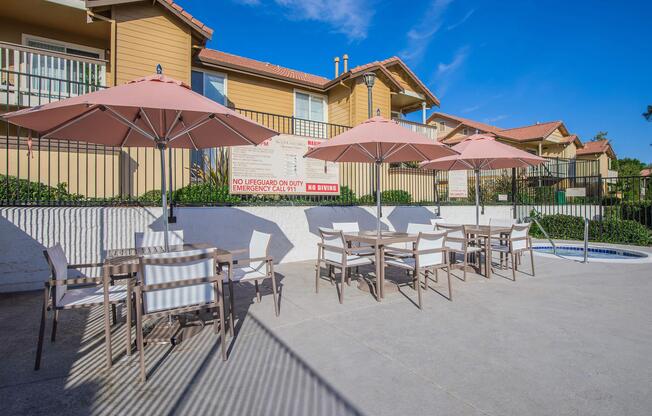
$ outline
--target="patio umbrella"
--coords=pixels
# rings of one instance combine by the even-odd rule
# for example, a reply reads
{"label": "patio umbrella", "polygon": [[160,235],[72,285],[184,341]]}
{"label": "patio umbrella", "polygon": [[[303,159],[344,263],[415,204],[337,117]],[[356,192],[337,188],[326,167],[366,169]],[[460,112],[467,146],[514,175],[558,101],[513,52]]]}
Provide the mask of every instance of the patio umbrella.
{"label": "patio umbrella", "polygon": [[479,223],[479,192],[480,170],[515,168],[522,168],[542,164],[545,159],[503,143],[496,141],[494,136],[475,134],[470,136],[452,148],[460,154],[440,158],[420,163],[421,168],[439,170],[473,170],[475,175],[476,227]]}
{"label": "patio umbrella", "polygon": [[256,145],[279,133],[263,126],[191,90],[187,84],[162,75],[159,69],[158,74],[138,79],[125,84],[83,95],[2,115],[3,118],[14,124],[38,132],[44,138],[67,139],[117,147],[155,147],[160,150],[161,170],[161,188],[165,235],[165,248],[168,249],[168,238],[167,199],[165,179],[165,149],[170,148],[202,149],[223,146]]}
{"label": "patio umbrella", "polygon": [[382,162],[390,163],[431,160],[435,158],[458,154],[455,150],[401,126],[395,121],[376,116],[341,134],[321,143],[308,151],[304,156],[321,160],[336,162],[350,162],[375,163],[376,183],[377,230],[380,234],[381,201],[380,182],[380,166]]}

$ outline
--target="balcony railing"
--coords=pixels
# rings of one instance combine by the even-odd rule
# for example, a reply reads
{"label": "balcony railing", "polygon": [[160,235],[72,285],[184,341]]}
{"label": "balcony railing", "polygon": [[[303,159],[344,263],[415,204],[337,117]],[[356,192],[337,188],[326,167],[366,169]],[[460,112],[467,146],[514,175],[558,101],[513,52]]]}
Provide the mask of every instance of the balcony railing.
{"label": "balcony railing", "polygon": [[11,105],[25,107],[38,105],[94,91],[106,86],[106,61],[63,53],[59,53],[0,41],[0,104]]}
{"label": "balcony railing", "polygon": [[438,132],[437,127],[433,125],[427,125],[420,123],[406,120],[402,119],[395,119],[399,125],[418,133],[423,135],[429,139],[436,140]]}

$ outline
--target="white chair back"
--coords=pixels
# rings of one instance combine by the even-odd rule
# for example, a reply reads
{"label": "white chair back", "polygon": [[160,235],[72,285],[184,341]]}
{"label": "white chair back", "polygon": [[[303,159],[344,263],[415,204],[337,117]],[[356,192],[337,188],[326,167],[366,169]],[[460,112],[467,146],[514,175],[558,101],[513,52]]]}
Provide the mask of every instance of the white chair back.
{"label": "white chair back", "polygon": [[[441,231],[437,232],[433,231],[431,232],[420,232],[417,240],[416,247],[417,251],[422,251],[445,248],[444,247],[447,231]],[[444,260],[443,250],[439,252],[422,254],[417,254],[417,259],[420,267],[425,267],[442,264]]]}
{"label": "white chair back", "polygon": [[436,227],[436,225],[441,223],[445,223],[445,219],[440,217],[439,218],[435,218],[430,220],[430,222],[432,225]]}
{"label": "white chair back", "polygon": [[[268,254],[268,249],[269,243],[271,239],[271,234],[264,233],[254,230],[250,241],[249,248],[249,258],[257,258],[266,257]],[[266,263],[263,261],[254,261],[248,265],[256,270],[262,267]]]}
{"label": "white chair back", "polygon": [[[513,224],[510,234],[510,239],[515,239],[519,238],[527,237],[529,232],[530,224]],[[527,248],[527,240],[525,239],[520,239],[512,242],[512,250],[521,250]]]}
{"label": "white chair back", "polygon": [[435,226],[432,224],[430,224],[408,223],[407,228],[406,230],[407,234],[417,234],[421,232],[431,232],[435,231]]}
{"label": "white chair back", "polygon": [[[58,242],[56,245],[45,250],[46,258],[50,267],[53,279],[60,280],[66,280],[68,277],[68,261],[61,245]],[[67,290],[67,285],[57,285],[53,288],[54,292],[54,303],[57,307]]]}
{"label": "white chair back", "polygon": [[[143,261],[150,260],[165,260],[165,264],[142,264],[142,273],[139,277],[144,286],[214,276],[216,272],[216,266],[213,255],[214,249],[205,249],[176,252],[159,253],[142,257]],[[213,284],[207,283],[202,283],[196,285],[150,291],[145,291],[143,307],[146,313],[208,303],[216,301]],[[206,257],[193,261],[183,261],[182,257],[204,255]]]}
{"label": "white chair back", "polygon": [[[135,232],[135,248],[152,247],[159,247],[164,246],[165,231],[147,231],[143,232]],[[170,230],[168,233],[168,244],[171,246],[184,244],[184,234],[183,230]]]}
{"label": "white chair back", "polygon": [[436,226],[438,231],[447,231],[445,245],[449,250],[462,251],[465,249],[465,242],[466,237],[463,225],[449,225],[438,223]]}
{"label": "white chair back", "polygon": [[333,225],[333,229],[335,230],[339,230],[346,233],[349,232],[358,232],[360,231],[358,222],[344,222],[338,223],[334,222]]}
{"label": "white chair back", "polygon": [[[325,228],[320,228],[319,230],[321,235],[322,243],[326,245],[344,249],[346,244],[342,230],[337,230]],[[324,259],[332,262],[341,263],[343,259],[343,254],[338,251],[329,250],[328,248],[325,248],[323,253]]]}

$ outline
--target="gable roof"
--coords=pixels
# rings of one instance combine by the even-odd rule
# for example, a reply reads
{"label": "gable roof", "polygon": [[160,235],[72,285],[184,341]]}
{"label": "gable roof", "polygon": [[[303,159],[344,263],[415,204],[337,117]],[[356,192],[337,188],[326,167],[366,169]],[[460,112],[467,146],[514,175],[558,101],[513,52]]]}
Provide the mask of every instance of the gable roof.
{"label": "gable roof", "polygon": [[[213,30],[197,19],[176,2],[172,0],[153,0],[153,3],[158,3],[177,16],[181,20],[206,39],[211,39],[213,34]],[[133,3],[135,3],[142,0],[85,0],[85,7],[89,9],[97,7]]]}
{"label": "gable roof", "polygon": [[607,153],[610,157],[614,158],[616,157],[615,153],[612,148],[608,139],[602,139],[604,140],[591,141],[584,143],[584,147],[577,150],[576,155],[583,155],[596,154]]}
{"label": "gable roof", "polygon": [[288,81],[292,81],[321,89],[329,81],[327,78],[265,62],[260,61],[212,49],[202,48],[196,57],[202,62],[212,64],[216,64],[230,68],[252,72],[270,77]]}
{"label": "gable roof", "polygon": [[550,122],[538,123],[533,125],[514,128],[501,130],[498,135],[501,137],[518,141],[530,141],[545,138],[557,129],[563,126],[563,121],[552,121]]}
{"label": "gable roof", "polygon": [[486,132],[492,133],[496,133],[502,130],[502,128],[468,119],[461,117],[448,114],[440,112],[434,112],[428,118],[426,123],[430,122],[435,118],[446,118],[460,123],[460,124]]}
{"label": "gable roof", "polygon": [[[284,67],[278,65],[208,48],[202,48],[196,58],[203,63],[257,74],[288,82],[295,83],[322,90],[327,90],[347,79],[357,78],[368,71],[379,71],[386,77],[394,91],[403,91],[403,87],[385,66],[395,64],[404,65],[397,56],[381,61],[376,61],[355,67],[333,79],[328,78]],[[423,87],[426,96],[434,105],[439,105],[439,101],[424,85]],[[405,66],[406,70],[419,85],[423,85],[420,80]]]}

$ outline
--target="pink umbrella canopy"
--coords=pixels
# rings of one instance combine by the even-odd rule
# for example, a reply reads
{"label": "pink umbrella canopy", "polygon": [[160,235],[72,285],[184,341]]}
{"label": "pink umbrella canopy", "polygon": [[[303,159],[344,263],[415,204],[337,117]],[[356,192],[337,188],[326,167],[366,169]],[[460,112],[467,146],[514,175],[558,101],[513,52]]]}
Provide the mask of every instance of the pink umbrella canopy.
{"label": "pink umbrella canopy", "polygon": [[308,151],[304,157],[336,162],[387,162],[387,163],[429,160],[445,156],[456,155],[457,152],[442,144],[429,139],[417,133],[400,126],[397,122],[376,116],[343,133],[324,142]]}
{"label": "pink umbrella canopy", "polygon": [[476,225],[479,225],[479,196],[480,170],[502,169],[509,168],[519,168],[540,165],[545,159],[505,144],[496,141],[494,137],[488,135],[476,134],[470,136],[460,143],[452,147],[460,154],[453,156],[448,156],[421,163],[421,168],[439,170],[474,170],[475,176]]}
{"label": "pink umbrella canopy", "polygon": [[545,159],[503,143],[498,142],[494,137],[480,134],[474,134],[451,148],[459,153],[458,155],[442,157],[435,160],[426,161],[420,164],[421,168],[439,170],[485,170],[511,168],[519,168],[539,165],[545,161]]}
{"label": "pink umbrella canopy", "polygon": [[116,147],[155,147],[160,150],[161,168],[161,189],[166,251],[168,247],[168,226],[165,163],[165,148],[185,148],[196,149],[242,145],[257,145],[279,133],[271,130],[191,90],[186,83],[158,74],[138,79],[125,84],[87,94],[5,114],[1,117],[16,125],[35,131],[44,139],[53,138],[80,141]]}
{"label": "pink umbrella canopy", "polygon": [[166,147],[196,149],[240,145],[256,145],[277,134],[279,134],[191,90],[187,84],[160,74],[156,74],[114,87],[75,97],[2,115],[9,122],[41,133],[43,138],[59,138],[119,147],[152,147],[160,143]]}

